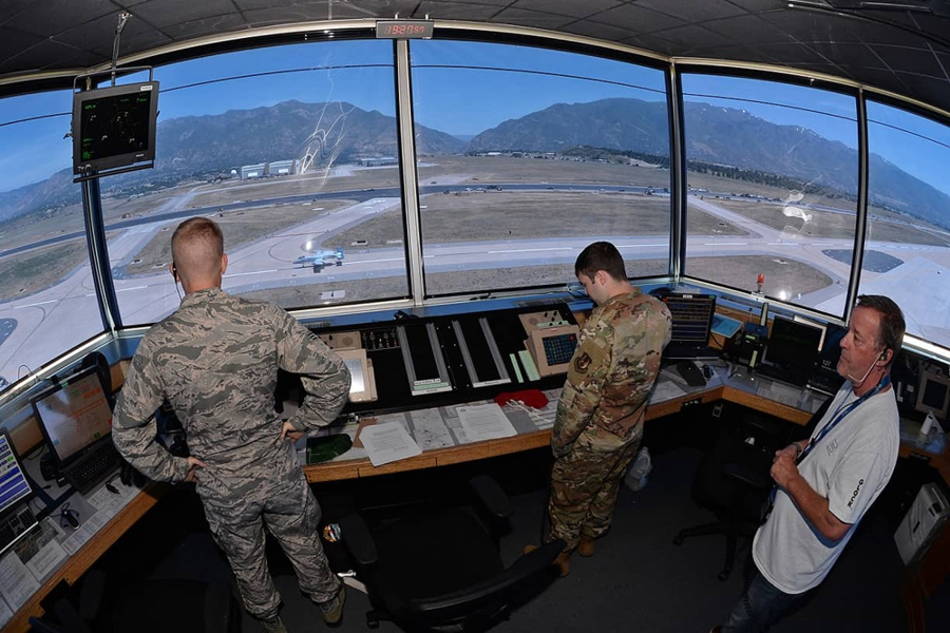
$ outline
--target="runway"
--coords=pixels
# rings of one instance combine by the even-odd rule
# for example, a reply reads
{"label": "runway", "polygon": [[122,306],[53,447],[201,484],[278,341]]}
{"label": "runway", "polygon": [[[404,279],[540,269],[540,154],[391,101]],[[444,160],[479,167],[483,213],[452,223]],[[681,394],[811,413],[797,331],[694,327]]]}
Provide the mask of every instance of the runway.
{"label": "runway", "polygon": [[[400,207],[398,190],[362,190],[322,195],[360,200],[245,245],[229,253],[230,264],[224,278],[224,289],[234,293],[319,282],[344,284],[368,278],[407,276],[404,245],[364,250],[347,248],[342,266],[328,266],[318,273],[291,264],[298,257],[321,247],[321,243],[335,234]],[[22,363],[32,369],[101,331],[101,318],[88,265],[83,265],[54,286],[0,306],[0,338],[5,319],[13,320],[5,339],[0,339],[0,375],[13,382]],[[687,237],[686,247],[689,257],[725,257],[757,254],[807,264],[832,278],[832,285],[793,301],[823,312],[842,314],[851,267],[823,252],[854,247],[850,239],[817,238],[792,231],[780,231],[715,204],[708,195],[688,197],[690,204],[746,231],[746,235]],[[627,259],[667,259],[670,244],[667,235],[613,235],[568,238],[468,241],[424,245],[423,258],[426,272],[444,272],[573,263],[580,250],[598,238],[614,242]],[[914,330],[937,342],[950,340],[950,298],[943,293],[922,293],[914,288],[919,279],[941,281],[950,273],[950,247],[871,241],[866,246],[901,259],[904,263],[884,273],[863,272],[861,291],[888,294],[913,315]],[[125,326],[155,322],[174,311],[180,301],[174,282],[165,269],[134,276],[115,275],[114,286]],[[197,209],[180,209],[181,203],[165,203],[160,213],[108,226],[109,265],[120,271],[159,231],[167,233],[183,218],[201,214],[205,211],[269,204],[259,200]],[[646,187],[602,187],[570,186],[570,191],[641,191]],[[466,189],[456,184],[424,188],[431,193]],[[320,197],[309,193],[271,201],[309,201]],[[547,189],[544,185],[529,185],[517,189]]]}

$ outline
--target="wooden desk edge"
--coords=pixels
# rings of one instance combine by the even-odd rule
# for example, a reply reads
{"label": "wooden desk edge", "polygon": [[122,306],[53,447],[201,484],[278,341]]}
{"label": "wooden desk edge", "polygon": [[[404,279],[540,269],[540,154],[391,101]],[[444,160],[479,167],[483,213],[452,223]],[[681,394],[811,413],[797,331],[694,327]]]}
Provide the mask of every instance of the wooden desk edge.
{"label": "wooden desk edge", "polygon": [[46,580],[27,602],[22,605],[2,630],[6,633],[21,633],[30,630],[29,618],[43,616],[43,610],[39,603],[62,579],[71,584],[80,578],[83,573],[136,522],[155,504],[164,491],[164,486],[154,485],[142,490],[100,530],[73,555],[69,556],[65,564]]}

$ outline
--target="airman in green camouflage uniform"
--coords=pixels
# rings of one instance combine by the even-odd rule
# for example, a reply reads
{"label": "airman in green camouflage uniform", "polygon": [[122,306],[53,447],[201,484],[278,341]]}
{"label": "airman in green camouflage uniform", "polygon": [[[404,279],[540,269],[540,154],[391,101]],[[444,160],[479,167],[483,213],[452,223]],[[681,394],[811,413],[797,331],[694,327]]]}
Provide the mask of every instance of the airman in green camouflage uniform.
{"label": "airman in green camouflage uniform", "polygon": [[552,448],[555,458],[552,473],[552,489],[549,504],[549,527],[546,540],[563,539],[567,547],[558,562],[563,575],[567,573],[570,552],[581,545],[580,554],[593,554],[593,541],[609,528],[622,476],[639,448],[646,405],[659,371],[662,351],[670,339],[671,317],[666,305],[629,284],[619,252],[608,242],[598,242],[587,247],[579,256],[575,265],[577,276],[597,305],[582,328],[558,407],[552,434]]}
{"label": "airman in green camouflage uniform", "polygon": [[[132,465],[156,481],[195,480],[213,536],[231,562],[246,609],[271,631],[284,631],[277,615],[280,598],[269,574],[264,549],[264,526],[278,540],[295,569],[302,590],[323,606],[342,599],[341,583],[330,570],[318,536],[320,510],[298,461],[292,441],[297,431],[327,425],[336,418],[346,400],[351,378],[343,362],[314,335],[279,307],[231,296],[219,288],[227,256],[212,287],[195,290],[185,275],[178,251],[172,250],[187,293],[177,311],[152,328],[141,341],[115,408],[113,435],[117,448]],[[155,442],[154,412],[167,397],[184,428],[192,458],[176,458]],[[283,424],[273,407],[278,368],[300,375],[306,394],[301,408]],[[204,229],[220,240],[220,230],[210,220],[195,218],[208,224],[190,227],[194,233]],[[180,231],[187,233],[186,221],[175,233],[173,247]]]}

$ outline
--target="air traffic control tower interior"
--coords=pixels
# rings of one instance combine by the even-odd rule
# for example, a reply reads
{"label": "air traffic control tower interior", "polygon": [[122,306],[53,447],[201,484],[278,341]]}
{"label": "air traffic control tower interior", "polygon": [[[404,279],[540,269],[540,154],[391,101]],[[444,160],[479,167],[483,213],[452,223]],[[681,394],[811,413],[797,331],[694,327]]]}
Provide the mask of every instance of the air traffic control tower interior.
{"label": "air traffic control tower interior", "polygon": [[[558,389],[591,302],[574,276],[574,259],[588,243],[605,239],[619,247],[631,282],[676,306],[707,306],[697,322],[681,314],[684,337],[752,374],[758,363],[816,394],[834,392],[836,349],[859,294],[885,294],[901,305],[907,324],[904,349],[893,369],[902,414],[913,424],[950,428],[950,178],[950,4],[943,0],[864,2],[848,0],[325,0],[301,2],[142,0],[75,0],[71,2],[4,2],[0,16],[0,424],[21,459],[46,443],[32,401],[75,374],[91,351],[103,354],[115,390],[144,332],[178,308],[181,291],[168,271],[171,232],[184,219],[204,215],[221,225],[230,262],[222,284],[226,292],[283,307],[341,353],[356,378],[346,413],[353,417],[472,402],[521,388]],[[682,357],[706,360],[710,385],[718,362],[693,351]],[[281,394],[293,401],[298,386],[288,378]],[[793,404],[812,414],[804,396]]]}

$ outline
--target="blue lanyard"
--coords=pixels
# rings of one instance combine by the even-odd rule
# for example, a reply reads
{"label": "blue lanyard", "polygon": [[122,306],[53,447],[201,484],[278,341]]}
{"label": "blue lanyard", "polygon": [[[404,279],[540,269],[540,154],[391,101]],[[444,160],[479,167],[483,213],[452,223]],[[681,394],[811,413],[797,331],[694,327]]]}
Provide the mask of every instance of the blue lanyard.
{"label": "blue lanyard", "polygon": [[808,443],[797,458],[795,464],[800,464],[804,459],[813,449],[836,425],[861,404],[887,387],[891,381],[889,375],[885,375],[873,389],[850,403],[841,405],[834,413],[831,422],[822,427],[818,433],[810,439]]}
{"label": "blue lanyard", "polygon": [[[854,401],[840,406],[833,414],[831,422],[827,424],[813,437],[809,441],[795,461],[796,465],[800,464],[818,443],[822,439],[845,417],[866,400],[880,392],[890,384],[890,376],[886,374],[873,389]],[[773,508],[779,485],[774,484],[771,489],[760,520],[760,524],[765,523]]]}

